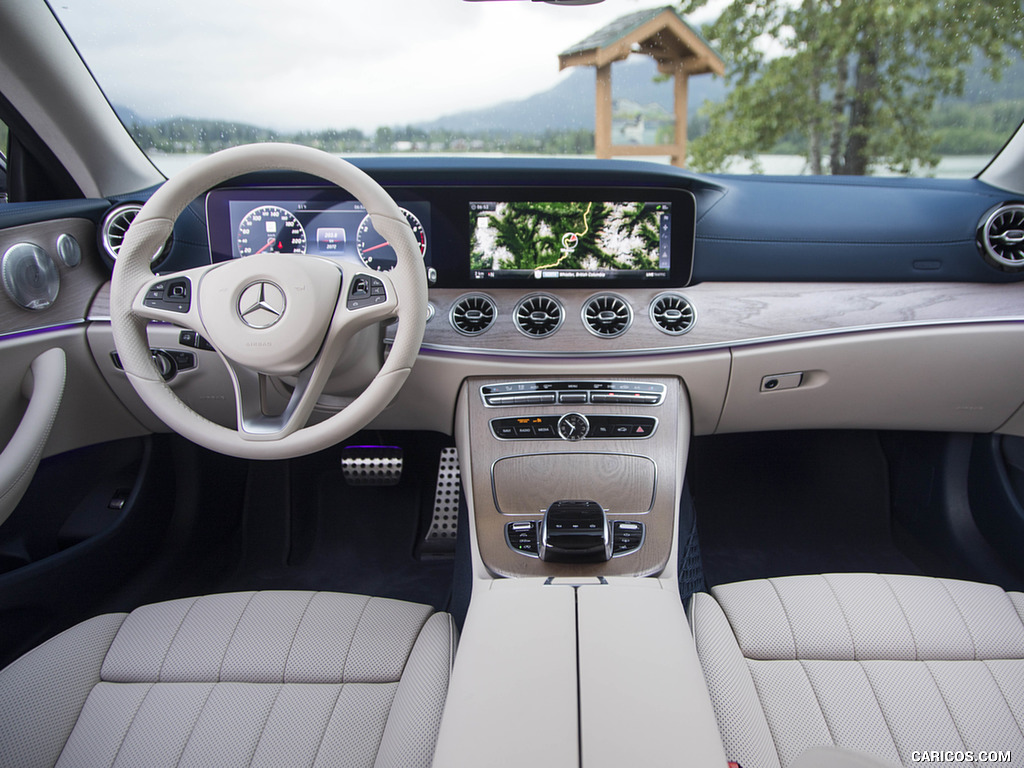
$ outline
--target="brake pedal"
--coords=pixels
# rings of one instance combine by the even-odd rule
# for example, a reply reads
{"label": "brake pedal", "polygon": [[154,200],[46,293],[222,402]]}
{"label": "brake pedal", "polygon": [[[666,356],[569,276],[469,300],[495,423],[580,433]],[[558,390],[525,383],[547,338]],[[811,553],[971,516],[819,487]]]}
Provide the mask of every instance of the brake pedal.
{"label": "brake pedal", "polygon": [[395,446],[346,446],[342,452],[341,464],[346,483],[353,486],[393,486],[398,484],[401,478],[403,469],[403,448]]}
{"label": "brake pedal", "polygon": [[436,483],[432,519],[421,548],[421,553],[429,555],[446,555],[454,553],[458,524],[457,520],[461,494],[461,486],[457,448],[448,447],[441,450]]}

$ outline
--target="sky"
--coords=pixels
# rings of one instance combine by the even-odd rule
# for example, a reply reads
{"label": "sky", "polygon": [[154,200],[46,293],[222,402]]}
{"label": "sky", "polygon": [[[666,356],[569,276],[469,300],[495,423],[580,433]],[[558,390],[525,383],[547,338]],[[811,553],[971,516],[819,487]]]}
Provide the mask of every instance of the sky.
{"label": "sky", "polygon": [[[455,0],[180,0],[171,3],[137,0],[50,0],[51,5],[113,104],[128,107],[146,119],[176,116],[231,120],[283,131],[357,128],[367,133],[379,126],[425,122],[447,114],[519,99],[548,89],[559,81],[558,54],[622,15],[659,6],[658,0],[610,0],[591,6],[557,6],[525,0],[478,2]],[[707,19],[695,15],[690,23],[698,24]]]}

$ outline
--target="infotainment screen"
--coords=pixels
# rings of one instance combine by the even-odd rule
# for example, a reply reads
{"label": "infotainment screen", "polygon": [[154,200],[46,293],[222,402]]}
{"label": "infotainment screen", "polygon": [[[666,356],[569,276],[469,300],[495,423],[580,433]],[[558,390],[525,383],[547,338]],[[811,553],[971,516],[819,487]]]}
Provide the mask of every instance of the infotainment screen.
{"label": "infotainment screen", "polygon": [[470,272],[472,280],[479,283],[532,280],[548,281],[607,280],[611,282],[667,281],[671,273],[672,203],[665,201],[490,201],[469,201],[470,233]]}

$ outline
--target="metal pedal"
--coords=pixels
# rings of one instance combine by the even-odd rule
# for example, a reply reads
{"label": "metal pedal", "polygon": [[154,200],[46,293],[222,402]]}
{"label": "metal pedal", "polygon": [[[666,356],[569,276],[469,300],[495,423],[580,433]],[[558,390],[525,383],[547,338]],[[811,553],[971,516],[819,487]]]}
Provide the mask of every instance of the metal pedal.
{"label": "metal pedal", "polygon": [[421,548],[421,552],[426,555],[448,555],[454,553],[458,524],[457,520],[461,493],[461,485],[457,449],[452,447],[442,449],[439,462],[436,484],[432,519]]}
{"label": "metal pedal", "polygon": [[341,463],[345,481],[351,486],[394,486],[400,481],[403,469],[403,448],[395,446],[348,446],[343,449]]}

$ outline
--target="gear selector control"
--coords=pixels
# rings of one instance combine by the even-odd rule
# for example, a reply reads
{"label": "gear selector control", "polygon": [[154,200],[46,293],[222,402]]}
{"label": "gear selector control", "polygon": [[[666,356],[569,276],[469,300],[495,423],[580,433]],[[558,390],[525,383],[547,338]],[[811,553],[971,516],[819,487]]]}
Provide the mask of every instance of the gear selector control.
{"label": "gear selector control", "polygon": [[538,545],[540,559],[550,562],[581,563],[608,561],[612,554],[612,535],[605,511],[597,502],[585,500],[562,500],[552,503],[542,520]]}

